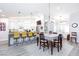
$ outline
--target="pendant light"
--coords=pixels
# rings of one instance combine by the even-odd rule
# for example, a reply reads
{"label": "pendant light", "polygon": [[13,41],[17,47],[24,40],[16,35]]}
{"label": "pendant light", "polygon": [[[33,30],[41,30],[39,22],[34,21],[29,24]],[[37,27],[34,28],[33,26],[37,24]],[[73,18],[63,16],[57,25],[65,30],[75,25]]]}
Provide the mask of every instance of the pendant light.
{"label": "pendant light", "polygon": [[50,20],[50,1],[49,3],[49,22]]}

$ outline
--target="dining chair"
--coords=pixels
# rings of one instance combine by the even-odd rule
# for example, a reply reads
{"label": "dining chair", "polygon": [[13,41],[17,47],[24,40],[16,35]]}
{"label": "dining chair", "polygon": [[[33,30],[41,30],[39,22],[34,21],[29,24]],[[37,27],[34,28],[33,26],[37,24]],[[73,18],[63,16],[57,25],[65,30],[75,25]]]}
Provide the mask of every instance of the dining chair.
{"label": "dining chair", "polygon": [[40,39],[39,38],[40,46],[40,50],[42,46],[43,48],[43,52],[46,46],[49,50],[49,45],[48,41],[44,38],[44,34],[42,32],[40,35],[39,33]]}
{"label": "dining chair", "polygon": [[16,45],[18,45],[18,41],[19,37],[20,37],[19,32],[14,32],[13,35],[13,37],[16,41]]}
{"label": "dining chair", "polygon": [[57,47],[58,53],[60,48],[61,51],[62,47],[62,38],[63,38],[62,34],[59,34],[58,37],[58,39],[55,39],[54,42],[54,47]]}
{"label": "dining chair", "polygon": [[73,40],[75,40],[76,45],[77,43],[77,32],[71,32],[70,37],[71,42]]}

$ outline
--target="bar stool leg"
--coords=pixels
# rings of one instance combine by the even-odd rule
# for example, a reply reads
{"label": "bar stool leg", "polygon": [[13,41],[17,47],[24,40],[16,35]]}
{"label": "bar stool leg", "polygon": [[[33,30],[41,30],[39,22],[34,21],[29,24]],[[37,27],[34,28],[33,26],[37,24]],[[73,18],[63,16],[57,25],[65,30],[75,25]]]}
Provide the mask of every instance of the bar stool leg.
{"label": "bar stool leg", "polygon": [[18,46],[18,40],[16,38],[16,46]]}
{"label": "bar stool leg", "polygon": [[22,43],[23,46],[24,41],[24,37]]}

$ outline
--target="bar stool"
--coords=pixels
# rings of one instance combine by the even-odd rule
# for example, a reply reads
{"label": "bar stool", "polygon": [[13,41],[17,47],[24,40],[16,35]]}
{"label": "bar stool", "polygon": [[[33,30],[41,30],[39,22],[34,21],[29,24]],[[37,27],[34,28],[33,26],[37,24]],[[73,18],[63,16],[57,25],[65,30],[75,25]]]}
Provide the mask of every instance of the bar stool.
{"label": "bar stool", "polygon": [[23,38],[23,42],[22,43],[26,42],[25,41],[26,36],[27,38],[27,32],[26,31],[21,33],[21,38]]}
{"label": "bar stool", "polygon": [[18,45],[18,41],[20,34],[19,36],[19,32],[14,32],[13,35],[13,37],[16,41],[16,45]]}
{"label": "bar stool", "polygon": [[28,34],[30,41],[33,36],[33,32],[29,32]]}

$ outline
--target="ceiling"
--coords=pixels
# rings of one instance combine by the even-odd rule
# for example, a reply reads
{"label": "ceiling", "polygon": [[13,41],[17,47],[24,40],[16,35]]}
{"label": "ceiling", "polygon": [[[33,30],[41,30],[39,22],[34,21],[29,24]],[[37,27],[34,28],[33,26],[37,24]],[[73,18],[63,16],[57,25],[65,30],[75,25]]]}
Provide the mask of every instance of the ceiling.
{"label": "ceiling", "polygon": [[2,12],[0,12],[0,17],[13,17],[22,16],[35,15],[41,15],[41,14],[47,17],[49,14],[49,9],[50,11],[50,15],[53,16],[61,15],[59,16],[64,15],[69,15],[75,12],[79,11],[79,4],[77,3],[51,3],[50,6],[50,10],[49,8],[49,4],[47,3],[0,3],[0,10],[2,10]]}
{"label": "ceiling", "polygon": [[31,3],[26,4],[24,3],[0,3],[0,8],[3,12],[0,13],[0,15],[3,14],[4,14],[8,17],[12,17],[21,16],[33,15],[42,14],[47,15],[49,13],[46,11],[50,10],[48,8],[48,4],[42,3],[37,3],[39,4],[35,3],[37,4]]}
{"label": "ceiling", "polygon": [[50,11],[51,9],[51,16],[54,16],[61,15],[59,16],[66,15],[70,16],[71,14],[79,11],[79,3],[52,3],[50,9],[51,7]]}

